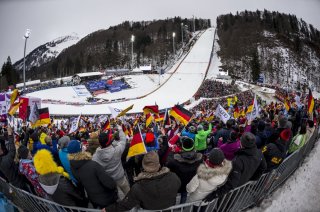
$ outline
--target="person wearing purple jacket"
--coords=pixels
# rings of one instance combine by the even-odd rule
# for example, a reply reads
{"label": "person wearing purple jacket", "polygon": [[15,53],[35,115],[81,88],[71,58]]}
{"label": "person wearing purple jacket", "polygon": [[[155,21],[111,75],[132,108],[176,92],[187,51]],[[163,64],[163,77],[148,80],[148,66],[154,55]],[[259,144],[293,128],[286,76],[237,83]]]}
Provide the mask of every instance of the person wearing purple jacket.
{"label": "person wearing purple jacket", "polygon": [[223,139],[219,139],[218,142],[218,148],[220,148],[224,154],[226,159],[231,161],[232,160],[233,160],[235,152],[237,152],[240,148],[240,139],[238,138],[238,134],[236,131],[232,131],[230,134],[230,136],[226,143],[223,143]]}

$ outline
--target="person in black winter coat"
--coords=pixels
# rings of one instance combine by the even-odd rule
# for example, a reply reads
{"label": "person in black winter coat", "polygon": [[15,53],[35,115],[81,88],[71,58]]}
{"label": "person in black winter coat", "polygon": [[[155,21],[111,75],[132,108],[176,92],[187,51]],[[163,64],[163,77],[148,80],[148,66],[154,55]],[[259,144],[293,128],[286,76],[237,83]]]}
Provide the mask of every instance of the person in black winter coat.
{"label": "person in black winter coat", "polygon": [[81,152],[80,142],[73,140],[68,145],[68,157],[70,161],[71,169],[74,176],[77,180],[85,189],[87,193],[89,199],[95,208],[103,208],[116,202],[117,198],[117,190],[115,181],[111,177],[107,175],[102,166],[96,162],[91,160],[92,156],[87,152]]}
{"label": "person in black winter coat", "polygon": [[34,166],[39,176],[38,180],[40,185],[43,189],[52,199],[55,202],[62,205],[68,206],[87,207],[88,203],[87,199],[85,198],[84,191],[79,188],[80,187],[76,188],[68,178],[69,177],[68,173],[64,172],[63,168],[58,166],[54,161],[53,157],[50,151],[45,149],[41,149],[43,150],[38,150],[34,157]]}
{"label": "person in black winter coat", "polygon": [[[7,135],[1,135],[0,140],[0,170],[5,176],[9,183],[10,183],[16,187],[26,190],[28,190],[26,187],[26,180],[23,176],[19,174],[18,167],[18,163],[17,165],[14,161],[16,153],[16,148],[14,143],[14,139],[12,129],[11,127],[8,127]],[[6,140],[8,141],[6,145]]]}
{"label": "person in black winter coat", "polygon": [[181,186],[179,190],[179,193],[181,193],[181,198],[180,203],[185,203],[186,201],[187,195],[186,186],[195,175],[199,166],[202,162],[203,161],[203,157],[201,153],[196,153],[194,149],[194,142],[191,138],[182,136],[180,140],[182,144],[182,148],[183,152],[175,154],[174,153],[172,158],[168,158],[167,167],[173,172],[177,174],[181,181]]}
{"label": "person in black winter coat", "polygon": [[209,202],[216,198],[221,196],[233,189],[242,185],[246,183],[250,180],[255,180],[259,178],[266,169],[267,167],[265,159],[262,153],[256,146],[256,138],[251,132],[247,132],[242,135],[241,140],[241,149],[236,153],[235,157],[232,162],[233,169],[229,175],[227,182],[221,187],[207,196],[204,200],[205,201]]}
{"label": "person in black winter coat", "polygon": [[161,168],[159,161],[159,157],[157,153],[152,151],[146,154],[143,159],[142,162],[143,171],[135,178],[135,183],[125,198],[121,201],[109,206],[103,210],[109,212],[128,211],[134,207],[138,206],[144,209],[149,210],[159,210],[167,208],[171,206],[175,205],[176,200],[176,196],[181,183],[177,175],[169,170],[166,166]]}
{"label": "person in black winter coat", "polygon": [[286,157],[287,151],[288,148],[286,147],[289,142],[291,133],[289,128],[281,131],[280,135],[279,135],[275,137],[271,137],[270,141],[267,145],[262,148],[262,151],[266,160],[267,166],[267,170],[265,171],[270,171],[278,167],[281,163]]}
{"label": "person in black winter coat", "polygon": [[214,143],[214,147],[217,147],[218,141],[221,136],[223,139],[223,141],[221,142],[225,143],[227,142],[230,136],[230,134],[232,130],[231,128],[232,128],[234,122],[232,121],[234,120],[229,119],[226,124],[226,127],[223,128],[219,130],[215,136]]}

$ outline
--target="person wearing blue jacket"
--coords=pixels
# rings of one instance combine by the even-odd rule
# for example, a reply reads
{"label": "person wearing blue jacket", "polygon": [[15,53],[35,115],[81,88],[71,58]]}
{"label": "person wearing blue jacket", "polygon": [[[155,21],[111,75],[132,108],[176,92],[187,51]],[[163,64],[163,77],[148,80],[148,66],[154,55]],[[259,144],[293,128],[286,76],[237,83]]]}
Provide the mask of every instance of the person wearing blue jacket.
{"label": "person wearing blue jacket", "polygon": [[184,136],[186,136],[194,140],[195,140],[196,134],[196,128],[194,126],[190,126],[189,128],[188,126],[188,131],[185,129],[183,130],[181,135]]}
{"label": "person wearing blue jacket", "polygon": [[67,136],[62,136],[58,141],[59,149],[60,147],[59,154],[59,158],[61,163],[65,170],[69,175],[71,180],[73,183],[73,184],[77,185],[78,182],[77,181],[73,175],[71,170],[69,158],[68,160],[68,152],[67,148],[70,141],[70,138]]}

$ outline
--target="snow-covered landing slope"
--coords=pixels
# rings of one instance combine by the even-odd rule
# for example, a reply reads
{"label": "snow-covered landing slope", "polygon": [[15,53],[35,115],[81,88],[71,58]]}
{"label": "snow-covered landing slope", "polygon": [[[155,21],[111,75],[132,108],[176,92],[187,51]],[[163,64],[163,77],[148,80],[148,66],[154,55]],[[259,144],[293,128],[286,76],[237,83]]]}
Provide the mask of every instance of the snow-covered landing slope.
{"label": "snow-covered landing slope", "polygon": [[[184,102],[190,99],[195,93],[201,84],[204,78],[209,61],[213,43],[214,29],[210,28],[205,31],[200,37],[188,55],[181,64],[178,69],[166,83],[153,93],[143,98],[124,102],[99,105],[86,105],[82,106],[64,105],[60,105],[43,103],[41,107],[49,107],[50,114],[63,115],[77,115],[81,113],[84,114],[109,114],[110,112],[107,106],[111,106],[116,108],[123,109],[134,103],[134,106],[131,112],[142,112],[142,108],[146,105],[152,105],[156,102],[159,106],[160,109],[171,107],[175,104]],[[72,98],[72,96],[67,97],[63,100],[68,102],[68,98]],[[57,93],[52,95],[63,95],[63,93]],[[30,96],[38,96],[30,93]],[[126,98],[130,98],[133,96],[129,96]]]}

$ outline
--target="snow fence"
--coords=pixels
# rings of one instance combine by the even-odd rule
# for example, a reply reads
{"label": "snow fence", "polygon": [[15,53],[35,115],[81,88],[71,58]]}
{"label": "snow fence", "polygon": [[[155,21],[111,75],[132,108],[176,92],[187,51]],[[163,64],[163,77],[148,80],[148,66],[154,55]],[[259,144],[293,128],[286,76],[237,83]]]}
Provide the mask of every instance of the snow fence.
{"label": "snow fence", "polygon": [[[241,211],[258,204],[267,196],[282,185],[286,180],[302,163],[305,157],[309,154],[318,138],[318,129],[316,129],[313,135],[303,147],[292,154],[283,161],[278,168],[268,173],[263,174],[257,181],[251,181],[233,190],[221,197],[214,200],[208,204],[201,202],[201,201],[176,205],[166,209],[157,211],[169,211],[173,212],[180,211],[187,211],[210,212],[215,211],[219,212],[226,211],[230,212],[237,211]],[[102,210],[100,210],[85,208],[80,208],[63,206],[48,200],[39,197],[17,188],[7,183],[4,179],[0,178],[0,192],[4,193],[5,195],[12,204],[23,211],[44,212],[50,211],[79,212],[89,211],[90,212],[97,212]],[[137,212],[148,211],[139,208],[133,208],[131,212]],[[201,209],[201,205],[205,207]]]}

